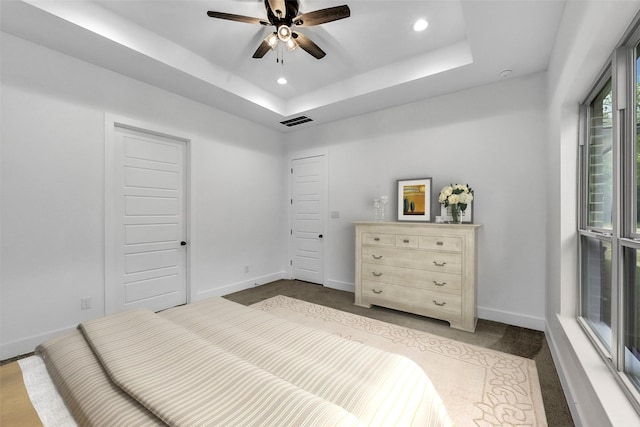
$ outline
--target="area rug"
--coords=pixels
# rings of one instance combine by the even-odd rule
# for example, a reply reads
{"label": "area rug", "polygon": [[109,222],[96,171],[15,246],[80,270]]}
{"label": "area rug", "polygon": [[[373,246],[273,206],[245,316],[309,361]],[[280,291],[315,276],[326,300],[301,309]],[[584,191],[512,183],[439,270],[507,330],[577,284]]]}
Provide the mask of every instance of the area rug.
{"label": "area rug", "polygon": [[532,360],[464,343],[423,332],[283,296],[277,296],[251,305],[253,307],[293,321],[375,347],[403,355],[410,358],[420,365],[431,379],[445,404],[453,421],[456,426],[547,426],[536,366]]}

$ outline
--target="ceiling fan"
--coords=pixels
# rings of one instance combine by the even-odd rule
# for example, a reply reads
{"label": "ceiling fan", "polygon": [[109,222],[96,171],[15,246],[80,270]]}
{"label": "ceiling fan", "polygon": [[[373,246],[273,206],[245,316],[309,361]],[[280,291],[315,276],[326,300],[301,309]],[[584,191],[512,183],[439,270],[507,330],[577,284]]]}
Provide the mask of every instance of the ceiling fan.
{"label": "ceiling fan", "polygon": [[284,42],[288,50],[292,51],[299,46],[305,51],[320,60],[327,54],[310,39],[301,33],[293,31],[292,27],[309,27],[350,17],[350,8],[345,5],[322,9],[298,15],[299,7],[298,0],[264,0],[267,16],[267,20],[240,15],[210,11],[206,12],[209,17],[266,26],[273,26],[277,29],[265,38],[255,52],[252,58],[262,58],[270,50],[275,49],[279,41]]}

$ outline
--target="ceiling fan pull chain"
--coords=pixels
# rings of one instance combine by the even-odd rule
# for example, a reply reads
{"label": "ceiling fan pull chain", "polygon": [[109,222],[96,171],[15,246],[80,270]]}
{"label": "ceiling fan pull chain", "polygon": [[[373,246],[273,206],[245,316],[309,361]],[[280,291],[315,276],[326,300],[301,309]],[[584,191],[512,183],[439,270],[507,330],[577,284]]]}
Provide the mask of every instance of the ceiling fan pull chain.
{"label": "ceiling fan pull chain", "polygon": [[278,44],[276,48],[276,52],[277,56],[276,62],[279,63],[283,66],[284,64],[284,56],[282,53],[282,45],[280,44]]}

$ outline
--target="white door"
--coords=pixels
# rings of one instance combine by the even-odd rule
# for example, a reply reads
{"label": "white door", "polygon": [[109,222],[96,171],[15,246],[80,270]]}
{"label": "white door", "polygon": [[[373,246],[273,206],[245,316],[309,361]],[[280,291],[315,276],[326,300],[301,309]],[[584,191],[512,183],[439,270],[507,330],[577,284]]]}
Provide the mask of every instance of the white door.
{"label": "white door", "polygon": [[326,162],[325,155],[317,156],[292,160],[291,177],[292,194],[291,199],[291,210],[292,225],[291,229],[292,249],[292,278],[319,284],[323,284],[323,276],[324,260],[323,255],[324,243],[324,223],[326,180]]}
{"label": "white door", "polygon": [[110,314],[130,308],[145,307],[156,311],[186,303],[186,269],[187,263],[185,179],[186,159],[186,141],[158,135],[115,125],[113,135],[112,156],[107,156],[107,190],[106,247],[106,313]]}

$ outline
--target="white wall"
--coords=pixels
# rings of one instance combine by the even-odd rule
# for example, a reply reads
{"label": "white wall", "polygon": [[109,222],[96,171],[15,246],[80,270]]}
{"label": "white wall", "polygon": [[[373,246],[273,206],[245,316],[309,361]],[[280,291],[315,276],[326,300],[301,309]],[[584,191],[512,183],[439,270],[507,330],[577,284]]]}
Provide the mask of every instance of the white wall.
{"label": "white wall", "polygon": [[[193,299],[224,294],[282,277],[286,267],[286,227],[283,209],[286,183],[283,171],[286,166],[282,137],[278,133],[203,105],[2,33],[1,166],[1,190],[0,359],[31,351],[38,344],[53,334],[76,326],[80,321],[104,315],[104,121],[106,112],[172,129],[194,139],[191,143],[192,179],[195,190],[195,208],[191,218],[195,232],[191,294]],[[92,297],[92,309],[81,312],[79,300],[84,297]],[[244,273],[244,265],[250,265],[250,273]]]}
{"label": "white wall", "polygon": [[546,333],[576,425],[595,426],[621,426],[640,425],[640,416],[633,408],[610,372],[575,320],[578,297],[577,256],[577,212],[576,208],[578,121],[579,104],[584,100],[631,21],[640,9],[640,1],[622,1],[567,2],[549,69],[549,115],[547,194],[548,201],[546,238],[547,244],[547,270]]}
{"label": "white wall", "polygon": [[[104,266],[104,162],[103,145],[105,112],[171,127],[194,137],[192,156],[197,201],[193,219],[198,234],[192,295],[194,299],[222,294],[281,276],[286,267],[286,188],[285,159],[292,152],[321,148],[329,152],[329,211],[340,211],[340,219],[328,219],[326,285],[347,289],[353,286],[354,243],[352,221],[370,219],[372,198],[386,193],[395,200],[395,179],[430,176],[434,178],[433,197],[448,182],[468,182],[476,189],[475,222],[485,225],[480,229],[479,259],[479,312],[481,317],[541,329],[544,325],[577,425],[613,425],[638,418],[607,371],[575,325],[576,272],[575,193],[577,107],[635,13],[640,9],[640,0],[625,1],[568,2],[548,73],[506,81],[326,125],[316,126],[284,136],[241,119],[2,33],[1,132],[0,359],[29,351],[42,340],[85,319],[102,315]],[[255,211],[233,208],[238,205],[237,187],[256,196]],[[93,297],[94,309],[80,312],[80,297]],[[244,274],[244,265],[251,265],[251,274]],[[395,216],[394,203],[387,213]]]}
{"label": "white wall", "polygon": [[449,183],[469,183],[475,191],[474,222],[483,224],[479,231],[478,307],[479,317],[542,330],[545,323],[545,244],[540,231],[545,229],[546,139],[547,135],[546,78],[544,73],[502,82],[325,125],[316,126],[287,135],[290,152],[322,147],[327,149],[329,160],[329,211],[339,211],[340,219],[328,219],[325,285],[345,289],[354,289],[354,221],[372,219],[373,198],[386,193],[393,200],[387,212],[394,221],[397,217],[396,179],[433,177],[433,209],[438,209],[437,198],[440,188]]}

